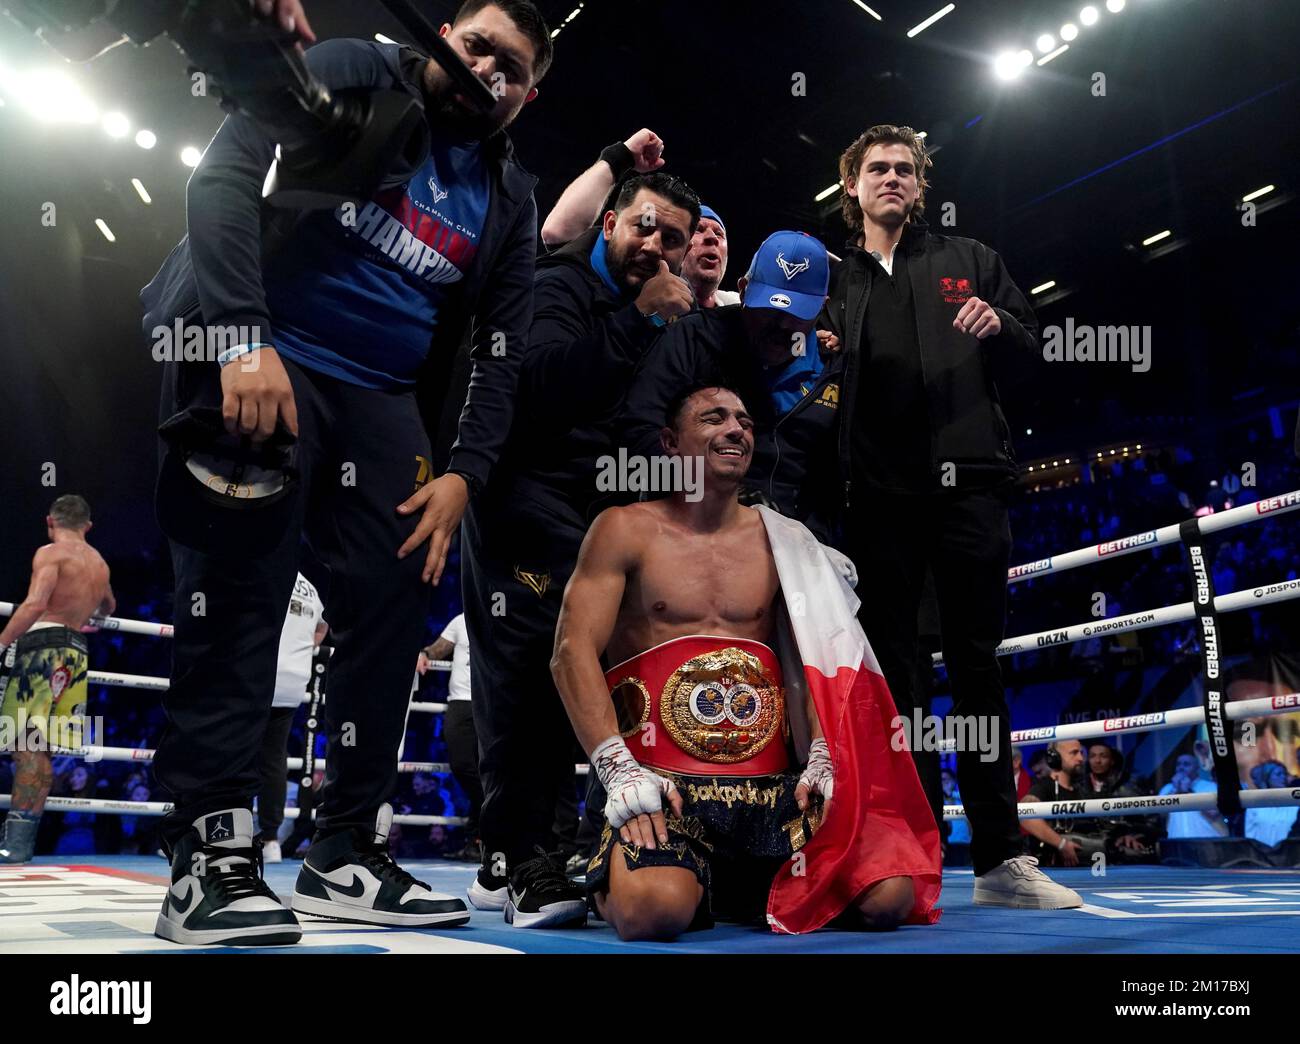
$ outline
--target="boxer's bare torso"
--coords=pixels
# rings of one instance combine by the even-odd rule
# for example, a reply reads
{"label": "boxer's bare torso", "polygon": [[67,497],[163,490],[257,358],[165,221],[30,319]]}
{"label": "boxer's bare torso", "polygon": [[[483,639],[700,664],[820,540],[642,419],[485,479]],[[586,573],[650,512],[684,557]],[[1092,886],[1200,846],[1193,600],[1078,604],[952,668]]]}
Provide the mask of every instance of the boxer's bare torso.
{"label": "boxer's bare torso", "polygon": [[98,551],[83,540],[60,540],[39,548],[33,560],[33,586],[53,570],[55,575],[46,607],[39,617],[38,622],[58,623],[78,631],[107,600],[109,595],[109,568]]}
{"label": "boxer's bare torso", "polygon": [[693,458],[701,464],[702,483],[691,500],[684,489],[665,499],[606,510],[596,519],[588,533],[566,590],[557,628],[552,673],[580,743],[589,754],[619,730],[604,670],[673,639],[696,634],[771,642],[779,580],[761,512],[739,505],[736,494],[753,453],[752,421],[736,394],[726,388],[701,388],[684,397],[662,437],[669,455]]}
{"label": "boxer's bare torso", "polygon": [[621,508],[620,524],[609,528],[610,539],[622,544],[627,564],[626,585],[605,656],[611,665],[671,639],[687,635],[717,635],[769,642],[773,628],[774,602],[780,585],[761,515],[753,509],[738,508],[733,519],[712,530],[699,530],[689,523],[675,501],[666,499]]}

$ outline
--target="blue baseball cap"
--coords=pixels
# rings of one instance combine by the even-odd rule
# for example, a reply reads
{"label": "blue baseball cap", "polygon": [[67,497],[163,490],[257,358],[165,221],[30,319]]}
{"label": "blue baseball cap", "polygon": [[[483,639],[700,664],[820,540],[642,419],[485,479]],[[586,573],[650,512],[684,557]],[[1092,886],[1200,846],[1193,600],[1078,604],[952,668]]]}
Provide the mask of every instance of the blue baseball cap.
{"label": "blue baseball cap", "polygon": [[725,233],[726,228],[725,224],[717,212],[707,205],[701,204],[700,209],[700,215],[701,219],[707,218],[717,222],[722,228]]}
{"label": "blue baseball cap", "polygon": [[805,321],[812,321],[822,309],[829,284],[829,264],[826,248],[819,240],[805,233],[785,230],[774,233],[765,240],[756,253],[746,274],[747,281],[742,304],[750,308],[768,308],[787,311]]}

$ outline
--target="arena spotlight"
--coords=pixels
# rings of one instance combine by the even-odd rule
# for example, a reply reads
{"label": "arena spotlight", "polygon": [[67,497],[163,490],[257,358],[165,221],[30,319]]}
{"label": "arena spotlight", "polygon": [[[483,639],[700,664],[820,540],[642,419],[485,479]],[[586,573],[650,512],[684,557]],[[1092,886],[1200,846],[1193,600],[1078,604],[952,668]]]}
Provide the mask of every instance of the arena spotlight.
{"label": "arena spotlight", "polygon": [[181,162],[186,166],[192,168],[197,167],[201,159],[202,154],[200,150],[193,146],[186,146],[180,153]]}
{"label": "arena spotlight", "polygon": [[1080,11],[1079,20],[1084,26],[1091,26],[1097,23],[1099,17],[1099,13],[1096,7],[1090,5],[1085,7]]}
{"label": "arena spotlight", "polygon": [[1117,14],[1123,11],[1126,5],[1125,0],[1106,0],[1105,7],[1106,5],[1107,10],[1114,14]]}
{"label": "arena spotlight", "polygon": [[1059,34],[1062,40],[1068,42],[1072,41],[1077,38],[1079,30],[1077,26],[1073,23],[1067,23],[1061,27]]}
{"label": "arena spotlight", "polygon": [[1018,54],[1013,51],[1003,51],[996,56],[993,63],[994,74],[1000,79],[1009,81],[1017,78],[1023,70]]}
{"label": "arena spotlight", "polygon": [[102,123],[104,131],[112,138],[123,138],[129,133],[130,125],[129,121],[125,115],[119,112],[107,113],[103,118]]}
{"label": "arena spotlight", "polygon": [[97,106],[81,90],[74,80],[62,70],[50,68],[22,74],[8,69],[0,70],[0,88],[35,118],[52,123],[95,123],[99,118]]}
{"label": "arena spotlight", "polygon": [[135,142],[140,148],[148,150],[154,148],[157,143],[157,138],[155,133],[147,129],[141,129],[135,136]]}
{"label": "arena spotlight", "polygon": [[1039,36],[1036,41],[1036,46],[1040,54],[1045,54],[1053,50],[1055,46],[1055,39],[1050,33],[1044,33]]}

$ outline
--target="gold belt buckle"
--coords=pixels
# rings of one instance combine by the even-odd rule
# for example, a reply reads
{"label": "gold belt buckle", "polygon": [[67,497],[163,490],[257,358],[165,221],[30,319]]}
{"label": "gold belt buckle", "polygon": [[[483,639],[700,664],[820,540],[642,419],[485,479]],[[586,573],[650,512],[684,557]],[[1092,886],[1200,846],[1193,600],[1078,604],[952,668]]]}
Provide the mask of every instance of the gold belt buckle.
{"label": "gold belt buckle", "polygon": [[671,738],[684,752],[699,760],[722,764],[745,761],[763,750],[784,727],[784,693],[760,659],[735,647],[730,647],[691,658],[672,674],[665,685],[659,711]]}

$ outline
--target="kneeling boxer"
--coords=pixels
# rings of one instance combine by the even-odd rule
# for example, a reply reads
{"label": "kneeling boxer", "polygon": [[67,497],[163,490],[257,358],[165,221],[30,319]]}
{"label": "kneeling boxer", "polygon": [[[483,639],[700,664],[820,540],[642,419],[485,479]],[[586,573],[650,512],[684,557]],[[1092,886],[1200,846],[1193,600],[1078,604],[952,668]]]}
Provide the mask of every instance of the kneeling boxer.
{"label": "kneeling boxer", "polygon": [[[781,666],[772,646],[778,635],[778,612],[816,614],[827,623],[829,600],[802,589],[795,605],[779,604],[778,592],[791,588],[770,532],[794,533],[801,550],[830,566],[824,550],[796,521],[738,504],[737,492],[753,453],[753,422],[735,392],[716,387],[687,390],[671,403],[661,441],[670,456],[702,463],[696,490],[603,512],[587,534],[560,613],[552,671],[576,732],[608,793],[603,836],[586,878],[598,912],[625,939],[668,939],[718,918],[743,921],[766,918],[775,931],[808,931],[830,922],[872,930],[934,920],[939,878],[938,835],[910,758],[891,749],[886,731],[894,709],[882,680],[870,693],[857,684],[837,695],[835,670],[787,708]],[[791,758],[792,726],[807,725],[807,763],[801,772]],[[796,622],[792,629],[805,664],[818,633]],[[856,626],[846,603],[840,614],[847,626]],[[601,654],[616,667],[602,671]]]}

